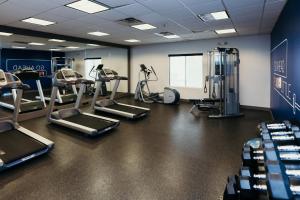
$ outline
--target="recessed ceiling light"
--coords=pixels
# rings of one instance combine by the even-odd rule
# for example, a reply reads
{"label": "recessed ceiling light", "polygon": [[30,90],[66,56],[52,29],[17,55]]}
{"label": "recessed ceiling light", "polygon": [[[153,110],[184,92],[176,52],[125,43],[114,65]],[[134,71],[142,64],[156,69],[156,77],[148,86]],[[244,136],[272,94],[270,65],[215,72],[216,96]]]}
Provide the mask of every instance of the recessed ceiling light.
{"label": "recessed ceiling light", "polygon": [[155,29],[156,27],[149,24],[141,24],[137,25],[133,25],[132,27],[140,30],[144,30]]}
{"label": "recessed ceiling light", "polygon": [[19,49],[25,49],[27,47],[21,46],[12,46],[12,48]]}
{"label": "recessed ceiling light", "polygon": [[199,15],[198,16],[202,21],[206,22],[218,20],[227,19],[229,18],[227,12],[225,11],[218,11],[220,12],[215,12],[207,14]]}
{"label": "recessed ceiling light", "polygon": [[65,48],[72,49],[78,49],[80,47],[73,46],[69,46]]}
{"label": "recessed ceiling light", "polygon": [[51,25],[56,23],[54,22],[53,22],[45,20],[34,18],[29,18],[21,20],[23,22],[30,23],[43,26],[46,26]]}
{"label": "recessed ceiling light", "polygon": [[9,36],[13,35],[13,33],[1,32],[0,31],[0,36]]}
{"label": "recessed ceiling light", "polygon": [[124,41],[132,43],[141,42],[140,40],[132,39],[127,39],[129,40],[124,40]]}
{"label": "recessed ceiling light", "polygon": [[62,49],[52,48],[48,50],[52,51],[60,51]]}
{"label": "recessed ceiling light", "polygon": [[50,39],[47,41],[56,42],[60,42],[61,43],[66,41],[67,40],[54,39]]}
{"label": "recessed ceiling light", "polygon": [[214,18],[216,20],[227,19],[228,17],[227,13],[225,11],[222,11],[218,12],[210,13]]}
{"label": "recessed ceiling light", "polygon": [[88,46],[92,46],[97,47],[95,46],[99,46],[101,45],[93,44],[87,44]]}
{"label": "recessed ceiling light", "polygon": [[167,36],[162,36],[168,39],[173,39],[180,38],[180,36],[176,35],[165,35]]}
{"label": "recessed ceiling light", "polygon": [[32,42],[27,44],[31,45],[40,46],[45,45],[44,43],[43,43]]}
{"label": "recessed ceiling light", "polygon": [[233,28],[231,29],[227,29],[215,30],[216,33],[219,34],[235,33],[237,31]]}
{"label": "recessed ceiling light", "polygon": [[88,0],[81,0],[65,5],[65,6],[79,10],[87,13],[91,14],[110,9],[106,6],[102,5],[99,3],[94,1]]}
{"label": "recessed ceiling light", "polygon": [[105,36],[110,35],[110,34],[102,32],[97,31],[95,32],[91,32],[87,33],[90,35],[99,36]]}

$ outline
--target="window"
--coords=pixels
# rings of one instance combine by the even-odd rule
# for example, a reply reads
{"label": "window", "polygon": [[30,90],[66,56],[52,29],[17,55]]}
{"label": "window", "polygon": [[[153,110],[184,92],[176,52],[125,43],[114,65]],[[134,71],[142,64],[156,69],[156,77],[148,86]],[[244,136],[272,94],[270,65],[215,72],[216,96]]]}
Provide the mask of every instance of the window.
{"label": "window", "polygon": [[[85,70],[84,72],[85,78],[90,80],[94,80],[96,75],[96,69],[98,65],[102,63],[102,62],[101,58],[86,58],[85,61],[85,66],[84,70]],[[91,71],[92,69],[94,70],[92,71]],[[94,69],[92,68],[94,67]]]}
{"label": "window", "polygon": [[196,88],[203,88],[203,71],[202,54],[191,54],[189,55],[169,55],[170,71],[170,86],[175,87]]}

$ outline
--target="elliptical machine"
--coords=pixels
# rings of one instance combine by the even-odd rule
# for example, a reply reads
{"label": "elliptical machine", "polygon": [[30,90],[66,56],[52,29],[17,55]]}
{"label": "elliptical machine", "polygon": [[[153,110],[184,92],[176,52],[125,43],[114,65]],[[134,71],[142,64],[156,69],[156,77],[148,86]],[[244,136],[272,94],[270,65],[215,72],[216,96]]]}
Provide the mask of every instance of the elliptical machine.
{"label": "elliptical machine", "polygon": [[[89,77],[93,78],[95,82],[98,79],[99,75],[100,72],[101,74],[101,71],[104,65],[103,64],[99,64],[96,68],[96,66],[93,66],[89,73]],[[92,85],[87,85],[86,92],[89,96],[94,96],[94,95],[96,88],[95,84],[90,84]],[[101,85],[100,96],[107,96],[108,94],[106,83],[107,82],[102,82]]]}
{"label": "elliptical machine", "polygon": [[[135,92],[135,97],[134,95],[135,100],[144,101],[142,102],[149,103],[153,103],[174,104],[178,104],[180,100],[180,95],[178,91],[174,89],[167,87],[164,88],[164,92],[160,93],[156,92],[157,93],[152,93],[149,88],[148,81],[158,81],[158,77],[153,67],[151,65],[150,68],[147,67],[143,64],[140,65],[139,79]],[[141,74],[143,74],[145,79],[141,79]]]}

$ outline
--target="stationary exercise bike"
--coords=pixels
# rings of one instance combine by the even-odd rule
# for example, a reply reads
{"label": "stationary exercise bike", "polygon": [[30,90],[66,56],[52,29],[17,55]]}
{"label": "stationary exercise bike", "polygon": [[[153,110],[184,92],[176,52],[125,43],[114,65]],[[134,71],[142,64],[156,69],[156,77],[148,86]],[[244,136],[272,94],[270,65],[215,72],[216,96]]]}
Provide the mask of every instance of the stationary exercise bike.
{"label": "stationary exercise bike", "polygon": [[[157,102],[155,103],[172,104],[178,104],[180,100],[180,95],[178,91],[174,89],[167,87],[164,88],[164,92],[160,93],[156,92],[157,93],[152,93],[149,88],[148,81],[158,81],[158,77],[153,67],[148,68],[143,64],[141,64],[140,67],[139,77],[139,81],[138,81],[135,93],[135,100],[144,101],[142,102],[148,103],[152,103]],[[141,74],[143,74],[145,79],[141,79]]]}

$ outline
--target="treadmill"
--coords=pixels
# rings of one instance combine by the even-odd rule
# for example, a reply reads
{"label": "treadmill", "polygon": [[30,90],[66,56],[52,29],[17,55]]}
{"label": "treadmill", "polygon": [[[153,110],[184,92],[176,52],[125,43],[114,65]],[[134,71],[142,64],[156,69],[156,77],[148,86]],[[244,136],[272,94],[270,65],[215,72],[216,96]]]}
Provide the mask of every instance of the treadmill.
{"label": "treadmill", "polygon": [[[102,68],[103,67],[102,65],[101,70],[99,74],[98,72],[98,77],[96,81],[96,89],[92,102],[92,109],[108,113],[113,114],[131,119],[135,119],[143,117],[147,115],[150,111],[150,109],[148,108],[136,106],[131,105],[118,102],[114,99],[121,80],[128,80],[128,78],[126,77],[118,76],[118,73],[110,69],[106,68],[106,69]],[[109,99],[105,99],[97,101],[97,98],[100,92],[102,92],[101,89],[104,81],[105,82],[109,82],[113,80],[116,80],[114,87]]]}
{"label": "treadmill", "polygon": [[[78,93],[76,88],[75,85],[71,85],[71,88],[58,89],[57,92],[57,98],[55,99],[55,103],[58,104],[62,105],[65,104],[73,103],[76,101],[77,97],[77,93]],[[73,69],[74,62],[74,58],[66,57],[52,57],[51,60],[51,74],[54,74],[59,70],[63,68],[68,68]],[[48,103],[51,99],[51,96],[46,94],[45,99]],[[36,99],[41,99],[41,97],[40,96],[36,96]]]}
{"label": "treadmill", "polygon": [[53,148],[54,144],[53,142],[25,128],[20,126],[17,122],[19,111],[23,90],[28,86],[21,83],[21,81],[15,79],[12,74],[6,73],[2,70],[0,70],[0,89],[8,88],[9,89],[16,89],[16,95],[15,108],[13,115],[12,120],[1,120],[0,123],[0,171],[10,168],[44,154],[48,152]]}
{"label": "treadmill", "polygon": [[[49,108],[47,117],[49,122],[55,124],[69,128],[83,133],[89,136],[96,136],[111,130],[115,128],[120,124],[119,120],[117,120],[88,113],[82,112],[79,108],[81,99],[83,95],[86,85],[89,84],[94,83],[94,81],[76,78],[79,76],[71,69],[64,68],[57,71],[53,80],[53,86]],[[55,100],[57,93],[59,87],[65,87],[71,85],[80,84],[80,88],[75,105],[75,107],[65,109],[61,109],[57,111],[53,112]]]}
{"label": "treadmill", "polygon": [[[39,72],[28,69],[24,69],[26,70],[19,70],[14,72],[14,74],[17,78],[23,82],[23,81],[34,80],[36,83],[40,97],[41,97],[40,100],[31,100],[23,98],[21,100],[20,109],[20,113],[25,113],[40,110],[46,108],[46,105],[40,80]],[[15,109],[14,102],[16,99],[16,89],[12,89],[12,95],[4,97],[1,98],[0,105],[1,106],[8,109],[13,110]]]}
{"label": "treadmill", "polygon": [[[55,99],[55,103],[60,104],[67,104],[76,102],[77,97],[78,93],[75,85],[72,85],[72,92],[67,93],[66,90],[66,89],[60,91],[58,88],[57,93],[57,95]],[[51,98],[51,96],[46,96],[44,97],[45,101],[50,102]],[[41,99],[41,96],[36,96],[36,99]]]}

